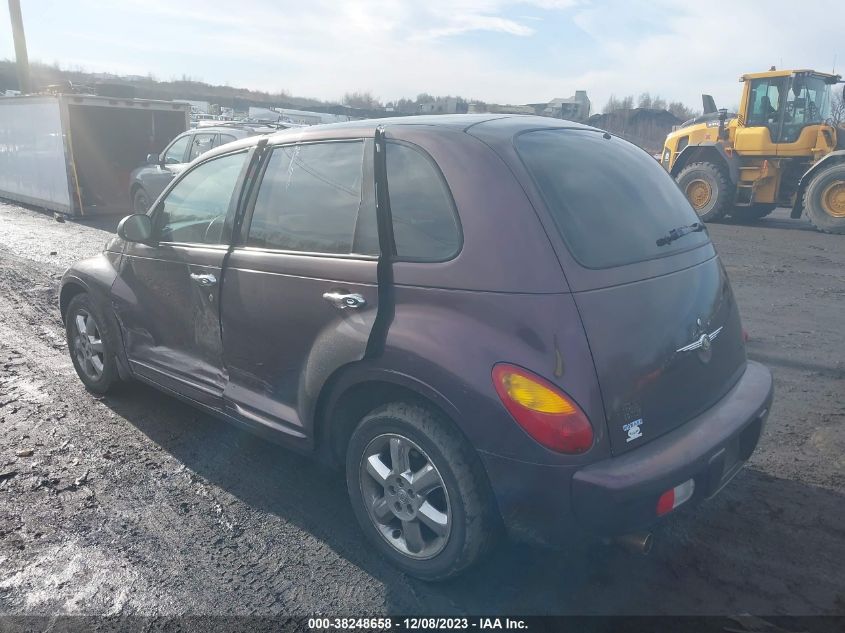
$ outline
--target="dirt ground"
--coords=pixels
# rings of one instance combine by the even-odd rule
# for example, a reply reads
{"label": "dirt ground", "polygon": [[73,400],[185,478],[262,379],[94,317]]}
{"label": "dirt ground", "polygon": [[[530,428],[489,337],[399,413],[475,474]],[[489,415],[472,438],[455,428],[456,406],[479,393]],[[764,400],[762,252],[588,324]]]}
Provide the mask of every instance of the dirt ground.
{"label": "dirt ground", "polygon": [[717,498],[697,509],[679,514],[658,531],[654,551],[646,559],[600,544],[581,552],[551,552],[503,544],[488,561],[457,581],[430,585],[404,577],[373,553],[360,534],[348,503],[341,475],[213,419],[144,386],[133,385],[116,396],[97,400],[83,389],[68,358],[55,298],[60,274],[71,262],[99,251],[115,224],[58,223],[49,215],[0,202],[0,614],[427,614],[731,614],[845,614],[845,237],[820,234],[780,210],[757,225],[712,224],[711,235],[728,268],[749,334],[749,356],[771,366],[776,380],[775,404],[760,446],[748,465]]}

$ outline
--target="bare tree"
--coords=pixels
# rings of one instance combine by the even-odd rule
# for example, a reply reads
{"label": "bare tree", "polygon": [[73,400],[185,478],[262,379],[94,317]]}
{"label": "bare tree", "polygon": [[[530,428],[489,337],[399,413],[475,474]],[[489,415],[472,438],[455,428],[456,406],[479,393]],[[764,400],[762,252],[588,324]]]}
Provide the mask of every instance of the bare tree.
{"label": "bare tree", "polygon": [[344,94],[343,104],[349,107],[365,109],[374,109],[381,108],[382,106],[381,102],[368,91],[356,91]]}
{"label": "bare tree", "polygon": [[614,96],[616,95],[611,94],[608,100],[602,109],[602,113],[607,114],[619,109],[619,100]]}
{"label": "bare tree", "polygon": [[686,121],[698,115],[698,112],[691,109],[681,102],[679,100],[668,104],[666,109],[681,121]]}
{"label": "bare tree", "polygon": [[634,98],[632,94],[621,99],[617,99],[615,95],[611,95],[602,112],[606,114],[621,110],[631,110],[634,106]]}
{"label": "bare tree", "polygon": [[667,108],[666,100],[656,94],[653,98],[649,92],[644,92],[639,97],[637,107],[641,108],[662,110]]}
{"label": "bare tree", "polygon": [[842,94],[835,94],[832,99],[831,106],[830,119],[835,127],[845,127],[845,100]]}

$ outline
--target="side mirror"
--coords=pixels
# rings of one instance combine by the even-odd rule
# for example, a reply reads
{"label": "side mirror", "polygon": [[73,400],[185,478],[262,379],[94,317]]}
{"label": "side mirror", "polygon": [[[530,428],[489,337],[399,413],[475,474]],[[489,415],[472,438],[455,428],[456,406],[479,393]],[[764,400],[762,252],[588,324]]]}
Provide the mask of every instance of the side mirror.
{"label": "side mirror", "polygon": [[152,154],[152,153],[147,155],[146,159],[146,163],[151,165],[155,164],[159,164],[161,163],[160,156],[157,154]]}
{"label": "side mirror", "polygon": [[133,214],[123,218],[118,225],[117,230],[117,235],[121,238],[129,242],[144,243],[149,243],[152,235],[152,222],[150,216],[143,214]]}

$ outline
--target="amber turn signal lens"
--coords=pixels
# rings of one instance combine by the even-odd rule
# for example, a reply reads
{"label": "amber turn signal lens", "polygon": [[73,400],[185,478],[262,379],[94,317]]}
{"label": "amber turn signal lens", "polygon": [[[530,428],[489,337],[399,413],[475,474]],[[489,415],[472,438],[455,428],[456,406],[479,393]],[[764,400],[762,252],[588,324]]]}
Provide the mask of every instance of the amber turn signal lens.
{"label": "amber turn signal lens", "polygon": [[520,426],[533,438],[545,447],[558,452],[573,454],[586,452],[592,445],[594,436],[591,424],[586,416],[576,403],[558,388],[542,378],[520,367],[504,363],[500,363],[494,366],[492,374],[495,389],[505,407]]}
{"label": "amber turn signal lens", "polygon": [[544,413],[557,414],[570,414],[575,412],[574,406],[563,397],[551,389],[525,375],[513,372],[501,372],[500,377],[508,397],[518,404],[528,409]]}

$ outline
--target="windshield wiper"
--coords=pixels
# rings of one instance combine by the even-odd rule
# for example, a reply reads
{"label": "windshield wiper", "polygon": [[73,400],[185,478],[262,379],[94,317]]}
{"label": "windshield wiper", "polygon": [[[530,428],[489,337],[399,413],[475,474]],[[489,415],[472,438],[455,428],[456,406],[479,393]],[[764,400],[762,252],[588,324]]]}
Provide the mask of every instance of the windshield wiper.
{"label": "windshield wiper", "polygon": [[674,228],[669,231],[667,235],[656,240],[656,246],[662,246],[667,245],[676,240],[686,235],[691,233],[705,231],[705,224],[700,222],[696,222],[689,225]]}

